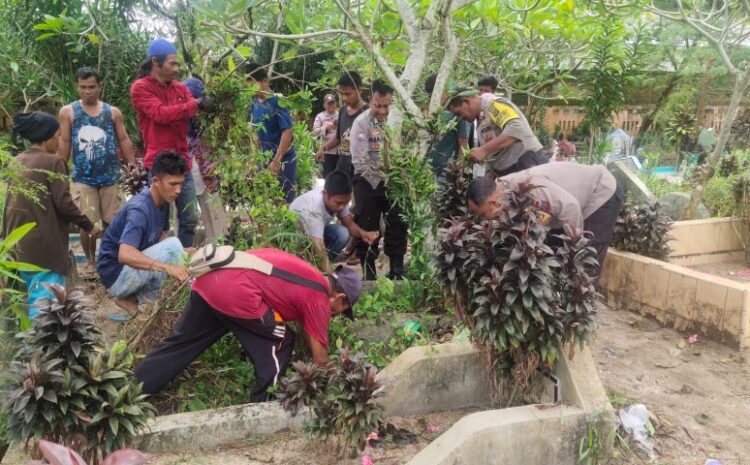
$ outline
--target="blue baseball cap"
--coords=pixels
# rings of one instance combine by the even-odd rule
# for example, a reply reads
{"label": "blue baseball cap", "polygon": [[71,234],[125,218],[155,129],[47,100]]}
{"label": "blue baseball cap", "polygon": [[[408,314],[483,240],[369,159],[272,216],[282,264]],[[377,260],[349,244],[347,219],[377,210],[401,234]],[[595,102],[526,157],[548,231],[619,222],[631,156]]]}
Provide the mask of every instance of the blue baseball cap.
{"label": "blue baseball cap", "polygon": [[177,54],[177,50],[173,44],[167,40],[163,38],[155,39],[149,44],[147,53],[149,58],[156,56],[169,55]]}

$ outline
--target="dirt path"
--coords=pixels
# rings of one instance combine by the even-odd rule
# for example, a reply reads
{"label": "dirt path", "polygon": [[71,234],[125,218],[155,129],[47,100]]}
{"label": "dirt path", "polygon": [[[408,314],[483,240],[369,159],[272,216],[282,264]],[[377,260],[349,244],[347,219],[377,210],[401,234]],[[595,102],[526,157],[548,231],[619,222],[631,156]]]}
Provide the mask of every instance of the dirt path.
{"label": "dirt path", "polygon": [[[601,379],[615,404],[643,403],[660,421],[657,427],[656,444],[660,465],[702,465],[708,457],[718,459],[725,465],[750,464],[750,388],[748,354],[715,342],[701,340],[695,344],[687,344],[688,335],[660,327],[655,322],[624,311],[605,310],[594,347],[594,356],[598,364]],[[641,463],[631,457],[621,463]]]}

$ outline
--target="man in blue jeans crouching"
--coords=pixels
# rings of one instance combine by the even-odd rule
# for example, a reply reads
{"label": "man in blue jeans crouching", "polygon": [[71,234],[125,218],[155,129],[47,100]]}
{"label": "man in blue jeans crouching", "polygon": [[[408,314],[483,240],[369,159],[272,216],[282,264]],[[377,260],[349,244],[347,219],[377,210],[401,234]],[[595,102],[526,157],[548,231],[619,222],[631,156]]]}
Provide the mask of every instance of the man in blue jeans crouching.
{"label": "man in blue jeans crouching", "polygon": [[138,312],[139,306],[156,299],[159,289],[168,275],[184,282],[190,276],[186,267],[179,264],[184,249],[178,238],[166,236],[168,222],[169,204],[174,202],[180,194],[185,179],[187,168],[184,158],[174,150],[164,150],[157,155],[151,169],[153,179],[150,187],[131,198],[115,217],[103,237],[97,262],[97,270],[108,293],[125,312],[110,315],[110,319],[117,321],[128,321]]}

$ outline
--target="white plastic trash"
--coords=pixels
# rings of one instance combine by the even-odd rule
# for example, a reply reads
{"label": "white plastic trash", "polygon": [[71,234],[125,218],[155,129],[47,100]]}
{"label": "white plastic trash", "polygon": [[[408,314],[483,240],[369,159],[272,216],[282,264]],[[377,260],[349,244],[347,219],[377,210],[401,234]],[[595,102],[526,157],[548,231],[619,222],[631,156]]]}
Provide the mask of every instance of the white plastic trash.
{"label": "white plastic trash", "polygon": [[619,419],[625,431],[631,434],[638,447],[644,451],[652,461],[657,460],[657,455],[654,450],[653,442],[649,438],[649,431],[647,426],[650,422],[650,413],[644,404],[635,404],[630,406],[624,407],[619,410]]}

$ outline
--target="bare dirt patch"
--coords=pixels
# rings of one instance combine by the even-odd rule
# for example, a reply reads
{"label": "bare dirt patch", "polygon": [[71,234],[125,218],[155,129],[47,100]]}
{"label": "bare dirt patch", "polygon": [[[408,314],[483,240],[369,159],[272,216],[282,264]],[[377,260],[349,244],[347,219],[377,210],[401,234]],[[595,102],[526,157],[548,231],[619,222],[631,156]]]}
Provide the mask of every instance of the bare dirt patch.
{"label": "bare dirt patch", "polygon": [[736,281],[746,283],[750,283],[750,265],[743,261],[739,262],[727,262],[711,264],[697,265],[690,267],[692,269],[717,276],[719,276]]}
{"label": "bare dirt patch", "polygon": [[[655,322],[628,312],[608,310],[602,311],[600,328],[593,349],[602,381],[615,404],[644,403],[657,418],[655,443],[660,463],[666,465],[703,465],[708,458],[718,459],[725,465],[750,464],[750,384],[747,354],[713,341],[700,339],[695,345],[687,342],[689,336],[660,326]],[[621,457],[616,463],[645,463],[645,460],[632,457]]]}

